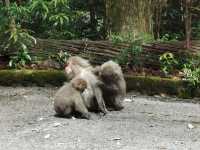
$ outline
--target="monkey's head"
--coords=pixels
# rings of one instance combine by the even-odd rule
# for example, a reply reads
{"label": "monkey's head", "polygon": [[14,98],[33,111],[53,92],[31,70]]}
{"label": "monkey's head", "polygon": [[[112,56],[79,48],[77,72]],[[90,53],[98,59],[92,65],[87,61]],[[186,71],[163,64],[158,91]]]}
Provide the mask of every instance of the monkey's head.
{"label": "monkey's head", "polygon": [[81,92],[83,92],[87,87],[87,82],[85,80],[78,78],[79,79],[75,79],[71,81],[72,87]]}
{"label": "monkey's head", "polygon": [[120,77],[122,72],[120,66],[114,62],[113,61],[109,61],[105,63],[101,66],[101,67],[99,75],[101,78],[107,82],[114,82],[118,81]]}
{"label": "monkey's head", "polygon": [[91,66],[89,62],[86,60],[78,56],[73,56],[69,58],[65,65],[65,73],[68,78],[69,79],[71,80],[73,78],[78,74],[80,73],[81,69],[83,69]]}
{"label": "monkey's head", "polygon": [[116,73],[112,72],[109,68],[110,67],[106,68],[105,68],[100,71],[99,75],[102,80],[107,82],[110,83],[108,82],[113,82],[118,81],[118,77]]}

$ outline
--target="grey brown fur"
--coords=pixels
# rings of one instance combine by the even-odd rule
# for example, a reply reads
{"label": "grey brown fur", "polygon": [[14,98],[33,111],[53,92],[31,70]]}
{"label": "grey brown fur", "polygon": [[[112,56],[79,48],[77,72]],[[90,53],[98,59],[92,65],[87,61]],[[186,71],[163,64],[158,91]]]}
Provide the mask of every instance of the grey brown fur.
{"label": "grey brown fur", "polygon": [[[79,78],[85,80],[87,83],[87,88],[83,91],[82,95],[84,98],[85,103],[87,108],[92,111],[100,111],[104,113],[105,115],[107,112],[107,111],[103,98],[102,92],[100,88],[100,84],[102,84],[100,80],[98,80],[97,76],[95,76],[93,72],[91,72],[92,67],[87,60],[77,56],[72,56],[74,57],[70,57],[67,62],[67,66],[65,67],[65,71],[66,75],[68,78],[69,79]],[[96,103],[98,104],[95,104]]]}
{"label": "grey brown fur", "polygon": [[[87,86],[85,81],[80,79],[78,80],[75,79],[70,82],[71,83],[66,83],[59,89],[55,95],[54,100],[54,109],[57,115],[59,116],[66,117],[70,117],[73,113],[77,112],[80,113],[81,117],[88,119],[90,118],[90,114],[89,114],[86,106],[85,105],[84,99],[81,94],[81,91],[84,91],[84,88]],[[81,81],[82,87],[79,84],[77,88],[77,86],[76,84]]]}
{"label": "grey brown fur", "polygon": [[[101,101],[105,102],[105,105],[110,108],[108,109],[115,110],[119,110],[123,109],[122,100],[126,93],[126,85],[121,68],[118,64],[112,61],[105,62],[105,63],[100,66],[93,68],[88,61],[82,58],[77,56],[74,56],[69,58],[68,63],[67,61],[68,65],[65,69],[65,72],[68,78],[71,79],[81,72],[80,70],[83,70],[91,72],[96,75],[95,84],[94,83],[88,83],[96,86],[93,87],[95,87],[99,86],[101,91],[103,95],[103,98],[100,98],[99,103],[101,103]],[[95,77],[93,75],[93,79],[90,77],[86,75],[82,78],[87,79],[91,82]],[[70,73],[69,69],[70,70],[72,71]],[[103,105],[104,108],[104,104]]]}
{"label": "grey brown fur", "polygon": [[108,61],[106,62],[100,66],[98,66],[92,71],[99,77],[99,81],[100,80],[104,83],[102,87],[101,85],[101,88],[103,92],[103,97],[107,107],[109,107],[110,110],[120,110],[124,108],[122,104],[122,100],[126,94],[126,82],[125,82],[121,67],[116,63],[112,61]]}

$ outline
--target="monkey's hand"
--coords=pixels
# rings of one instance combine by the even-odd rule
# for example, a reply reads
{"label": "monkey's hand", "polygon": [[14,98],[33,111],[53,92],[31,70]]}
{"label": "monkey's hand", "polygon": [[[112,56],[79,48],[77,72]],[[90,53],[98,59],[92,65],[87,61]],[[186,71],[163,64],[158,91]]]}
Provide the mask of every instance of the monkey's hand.
{"label": "monkey's hand", "polygon": [[105,115],[109,113],[105,113],[101,112],[99,114],[100,118],[105,116]]}

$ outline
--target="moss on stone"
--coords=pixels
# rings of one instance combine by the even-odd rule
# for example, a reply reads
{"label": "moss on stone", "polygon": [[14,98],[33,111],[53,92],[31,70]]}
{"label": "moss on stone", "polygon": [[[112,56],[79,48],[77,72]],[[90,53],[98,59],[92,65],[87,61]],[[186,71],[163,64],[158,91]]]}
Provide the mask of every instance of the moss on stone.
{"label": "moss on stone", "polygon": [[62,85],[65,80],[66,82],[66,79],[64,74],[62,71],[54,70],[1,70],[0,73],[0,85],[8,86],[17,85],[31,85],[33,84],[39,86],[52,85],[59,86],[57,85]]}
{"label": "moss on stone", "polygon": [[188,83],[181,80],[177,80],[166,78],[155,77],[147,76],[149,77],[143,76],[135,76],[125,75],[125,77],[127,84],[127,89],[130,90],[135,90],[145,94],[151,95],[160,94],[175,95],[179,97],[185,98],[189,98],[193,96],[191,91],[188,87],[187,84]]}
{"label": "moss on stone", "polygon": [[[196,96],[200,97],[200,92],[196,92],[199,90],[189,88],[188,83],[180,80],[177,80],[165,78],[146,76],[137,76],[125,75],[125,77],[127,84],[127,91],[134,90],[141,92],[141,93],[151,95],[160,94],[175,95],[182,98],[189,98],[195,96]],[[67,80],[65,76],[63,71],[55,70],[0,70],[0,85],[6,86],[21,85],[27,86],[30,85],[44,86],[49,85],[60,86]]]}

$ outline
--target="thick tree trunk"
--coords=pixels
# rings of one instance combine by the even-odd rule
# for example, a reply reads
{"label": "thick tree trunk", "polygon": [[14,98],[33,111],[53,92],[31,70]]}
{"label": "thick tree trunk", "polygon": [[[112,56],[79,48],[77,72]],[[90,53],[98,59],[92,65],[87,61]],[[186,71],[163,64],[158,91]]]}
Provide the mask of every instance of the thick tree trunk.
{"label": "thick tree trunk", "polygon": [[154,5],[155,1],[153,0],[107,0],[106,3],[106,10],[107,28],[110,32],[114,33],[125,34],[129,33],[127,34],[133,33],[131,34],[136,35],[139,33],[146,33],[153,34],[153,19]]}

